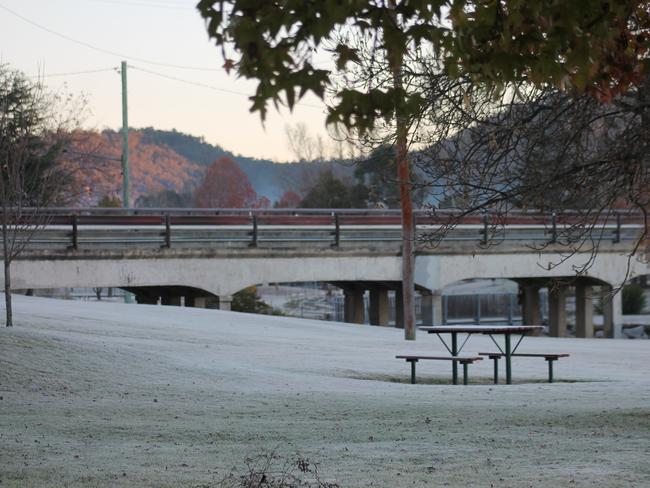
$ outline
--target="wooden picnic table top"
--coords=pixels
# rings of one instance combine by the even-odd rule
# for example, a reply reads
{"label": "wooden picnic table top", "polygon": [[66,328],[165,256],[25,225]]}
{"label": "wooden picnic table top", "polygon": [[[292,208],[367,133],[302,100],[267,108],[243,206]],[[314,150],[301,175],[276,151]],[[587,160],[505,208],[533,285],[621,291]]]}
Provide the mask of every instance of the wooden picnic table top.
{"label": "wooden picnic table top", "polygon": [[417,355],[407,355],[396,355],[396,359],[415,360],[420,360],[418,359],[427,360],[445,360],[463,362],[463,361],[470,362],[481,360],[485,359],[480,356],[439,356]]}
{"label": "wooden picnic table top", "polygon": [[448,326],[445,325],[441,326],[427,326],[419,327],[419,330],[425,331],[429,333],[466,333],[470,334],[474,333],[491,334],[504,334],[519,333],[523,334],[534,331],[543,329],[543,326],[529,325],[488,325],[484,326],[480,325],[462,325]]}

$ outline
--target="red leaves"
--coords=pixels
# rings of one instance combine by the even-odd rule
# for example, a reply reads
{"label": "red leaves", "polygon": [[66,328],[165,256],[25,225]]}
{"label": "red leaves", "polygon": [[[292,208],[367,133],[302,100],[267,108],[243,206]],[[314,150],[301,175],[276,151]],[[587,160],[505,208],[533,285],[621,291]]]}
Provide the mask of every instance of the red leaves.
{"label": "red leaves", "polygon": [[195,193],[196,206],[203,208],[250,208],[262,203],[253,189],[247,177],[234,160],[228,157],[222,156],[209,166],[203,181]]}
{"label": "red leaves", "polygon": [[278,208],[298,208],[303,198],[296,192],[292,190],[286,190],[277,202],[275,206]]}

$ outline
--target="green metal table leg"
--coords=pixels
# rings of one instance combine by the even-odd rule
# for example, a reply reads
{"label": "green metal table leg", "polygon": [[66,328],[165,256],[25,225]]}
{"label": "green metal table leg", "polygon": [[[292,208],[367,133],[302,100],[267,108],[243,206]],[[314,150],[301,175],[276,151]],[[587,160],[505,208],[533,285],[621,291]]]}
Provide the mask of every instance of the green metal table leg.
{"label": "green metal table leg", "polygon": [[498,366],[499,356],[493,356],[492,358],[494,362],[494,384],[498,384]]}
{"label": "green metal table leg", "polygon": [[467,361],[462,363],[463,367],[463,384],[466,385],[468,384],[468,365]]}
{"label": "green metal table leg", "polygon": [[[451,337],[452,335],[451,348],[452,356],[456,357],[458,354],[457,332],[452,332]],[[458,368],[457,361],[452,361],[452,381],[454,385],[458,385]]]}
{"label": "green metal table leg", "polygon": [[549,383],[552,383],[553,381],[553,359],[547,359],[549,367],[549,371],[548,376]]}
{"label": "green metal table leg", "polygon": [[411,363],[411,384],[416,384],[416,364],[417,360],[412,360],[408,361]]}
{"label": "green metal table leg", "polygon": [[505,348],[506,370],[506,383],[511,385],[512,381],[511,360],[511,334],[505,333]]}

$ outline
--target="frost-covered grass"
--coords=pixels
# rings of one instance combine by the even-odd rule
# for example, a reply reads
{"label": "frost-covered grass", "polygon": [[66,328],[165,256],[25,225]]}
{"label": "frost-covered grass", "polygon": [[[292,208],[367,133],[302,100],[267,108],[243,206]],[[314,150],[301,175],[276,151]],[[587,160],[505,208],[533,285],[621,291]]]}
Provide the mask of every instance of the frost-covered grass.
{"label": "frost-covered grass", "polygon": [[[395,354],[410,352],[446,353],[434,337],[420,334],[416,343],[402,341],[402,330],[174,307],[78,302],[16,297],[16,328],[0,331],[0,487],[204,486],[223,477],[234,466],[244,468],[244,457],[274,451],[287,457],[297,454],[318,462],[320,475],[344,486],[618,487],[650,487],[650,341],[526,338],[521,350],[572,353],[556,364],[556,377],[564,382],[545,384],[546,364],[542,359],[519,359],[514,363],[515,385],[490,385],[491,362],[470,366],[470,378],[480,383],[465,387],[443,384],[450,378],[449,364],[419,363],[419,375],[427,384],[411,385],[395,381],[409,376],[408,364],[394,359]],[[489,338],[471,337],[465,351],[492,350]]]}

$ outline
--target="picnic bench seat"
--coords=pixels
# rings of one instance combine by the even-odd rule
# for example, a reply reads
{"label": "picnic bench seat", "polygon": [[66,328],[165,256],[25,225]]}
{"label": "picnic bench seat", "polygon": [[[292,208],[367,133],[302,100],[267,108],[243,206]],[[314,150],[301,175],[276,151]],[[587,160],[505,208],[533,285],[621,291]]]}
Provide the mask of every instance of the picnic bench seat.
{"label": "picnic bench seat", "polygon": [[463,385],[468,385],[468,365],[483,359],[482,357],[478,356],[471,357],[467,356],[438,356],[416,355],[397,355],[396,359],[405,359],[406,361],[411,363],[411,384],[416,384],[416,363],[420,360],[431,360],[450,361],[457,362],[463,365]]}
{"label": "picnic bench seat", "polygon": [[[553,362],[561,358],[570,356],[569,354],[563,353],[558,354],[552,353],[515,353],[510,355],[513,357],[543,357],[548,363],[548,382],[553,383]],[[498,384],[498,361],[501,357],[505,357],[505,353],[483,352],[478,354],[481,356],[487,356],[494,361],[494,384]]]}

